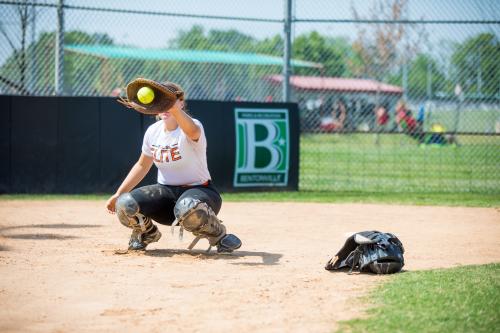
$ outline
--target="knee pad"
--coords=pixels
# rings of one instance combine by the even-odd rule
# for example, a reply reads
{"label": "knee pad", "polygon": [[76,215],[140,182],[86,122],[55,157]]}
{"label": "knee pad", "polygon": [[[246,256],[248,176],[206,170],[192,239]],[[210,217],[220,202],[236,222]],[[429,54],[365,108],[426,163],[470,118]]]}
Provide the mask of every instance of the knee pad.
{"label": "knee pad", "polygon": [[140,223],[145,221],[145,216],[139,213],[140,209],[139,205],[129,192],[124,194],[120,195],[116,202],[115,206],[118,218],[121,223],[126,227],[136,229],[136,228],[145,229],[144,223]]}
{"label": "knee pad", "polygon": [[201,205],[203,204],[200,200],[189,197],[183,199],[178,201],[174,207],[174,214],[176,218],[185,230],[193,231],[197,229],[203,222],[203,217],[197,217],[197,215],[201,215]]}
{"label": "knee pad", "polygon": [[208,204],[197,199],[188,197],[177,202],[174,208],[174,213],[181,227],[191,232],[198,237],[207,238],[212,246],[216,244],[222,237],[226,235],[226,229],[222,224]]}

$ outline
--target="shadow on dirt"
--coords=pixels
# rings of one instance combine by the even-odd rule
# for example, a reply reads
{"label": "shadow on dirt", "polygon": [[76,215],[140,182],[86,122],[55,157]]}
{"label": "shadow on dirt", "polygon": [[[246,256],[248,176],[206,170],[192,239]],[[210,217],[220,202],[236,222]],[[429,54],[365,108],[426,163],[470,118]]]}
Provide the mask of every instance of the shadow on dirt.
{"label": "shadow on dirt", "polygon": [[[6,234],[3,232],[7,231],[19,229],[72,229],[97,228],[102,227],[101,225],[87,224],[69,224],[59,223],[57,224],[38,224],[24,225],[12,226],[0,227],[0,231],[2,237],[11,239],[32,240],[65,240],[81,238],[77,236],[54,234],[55,233],[35,233],[13,234]],[[5,251],[9,249],[3,248],[5,249],[0,249],[0,251]]]}
{"label": "shadow on dirt", "polygon": [[52,234],[48,233],[44,234],[36,233],[38,234],[21,234],[7,235],[3,235],[4,238],[14,239],[33,240],[62,240],[75,239],[80,237],[65,235]]}
{"label": "shadow on dirt", "polygon": [[282,254],[275,253],[244,251],[238,251],[228,254],[218,254],[214,249],[212,252],[208,253],[202,250],[172,249],[155,249],[153,250],[148,250],[143,252],[144,255],[156,257],[172,257],[178,255],[187,255],[210,260],[237,260],[242,258],[255,257],[261,257],[262,262],[255,262],[247,263],[243,262],[239,263],[231,263],[237,265],[256,266],[263,265],[278,265]]}
{"label": "shadow on dirt", "polygon": [[101,225],[93,224],[68,224],[60,223],[58,224],[40,224],[22,225],[14,226],[0,227],[0,232],[10,230],[18,229],[31,228],[54,229],[68,229],[91,228],[98,228],[102,227]]}

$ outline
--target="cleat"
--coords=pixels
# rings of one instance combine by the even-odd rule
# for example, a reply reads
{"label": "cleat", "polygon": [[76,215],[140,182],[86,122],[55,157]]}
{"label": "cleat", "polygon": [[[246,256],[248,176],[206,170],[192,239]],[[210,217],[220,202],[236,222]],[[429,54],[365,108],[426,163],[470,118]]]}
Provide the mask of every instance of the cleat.
{"label": "cleat", "polygon": [[237,249],[241,247],[242,243],[240,239],[236,236],[233,234],[226,234],[223,238],[222,237],[216,245],[218,254],[219,253],[230,253]]}
{"label": "cleat", "polygon": [[161,237],[161,233],[155,225],[149,232],[143,233],[139,230],[133,230],[129,243],[129,250],[145,250],[148,244],[158,241]]}

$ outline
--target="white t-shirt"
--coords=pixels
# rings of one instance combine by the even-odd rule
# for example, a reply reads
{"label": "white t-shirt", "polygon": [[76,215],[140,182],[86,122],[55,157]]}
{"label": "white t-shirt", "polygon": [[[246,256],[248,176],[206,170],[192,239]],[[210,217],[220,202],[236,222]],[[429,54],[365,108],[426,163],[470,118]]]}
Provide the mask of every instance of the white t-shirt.
{"label": "white t-shirt", "polygon": [[153,158],[158,171],[157,181],[161,184],[166,185],[197,185],[202,184],[211,179],[207,165],[206,149],[207,145],[206,139],[203,127],[200,121],[193,119],[196,125],[200,126],[201,132],[200,137],[196,142],[187,137],[179,125],[176,130],[170,131],[165,130],[163,121],[161,120],[151,125],[145,132],[142,148],[142,153]]}

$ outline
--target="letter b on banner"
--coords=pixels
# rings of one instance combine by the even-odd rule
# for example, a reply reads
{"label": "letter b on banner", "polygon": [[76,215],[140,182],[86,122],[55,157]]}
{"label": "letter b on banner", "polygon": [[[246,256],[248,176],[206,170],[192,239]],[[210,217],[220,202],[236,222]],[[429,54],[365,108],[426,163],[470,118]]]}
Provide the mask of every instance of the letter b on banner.
{"label": "letter b on banner", "polygon": [[289,124],[288,109],[249,109],[235,108],[236,136],[236,158],[234,180],[234,187],[269,186],[286,186],[288,181],[290,143],[289,130]]}

